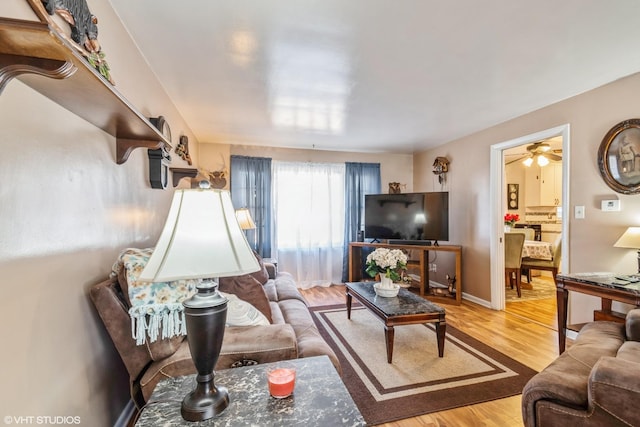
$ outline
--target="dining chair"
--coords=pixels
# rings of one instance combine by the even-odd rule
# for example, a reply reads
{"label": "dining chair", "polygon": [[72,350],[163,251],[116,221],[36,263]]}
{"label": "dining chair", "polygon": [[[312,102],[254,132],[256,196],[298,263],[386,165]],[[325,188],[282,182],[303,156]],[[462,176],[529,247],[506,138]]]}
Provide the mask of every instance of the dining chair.
{"label": "dining chair", "polygon": [[[523,233],[525,236],[525,241],[529,240],[534,242],[535,238],[535,230],[532,228],[523,228],[517,227],[511,229],[512,234],[513,233]],[[531,276],[531,271],[524,268],[521,268],[521,274],[526,276],[529,280]]]}
{"label": "dining chair", "polygon": [[525,237],[525,233],[513,232],[513,233],[504,233],[505,241],[505,277],[506,281],[510,286],[512,290],[515,282],[518,297],[521,297],[521,275],[522,254]]}
{"label": "dining chair", "polygon": [[525,240],[535,240],[535,230],[531,228],[512,228],[510,233],[523,233],[525,236]]}
{"label": "dining chair", "polygon": [[530,273],[532,269],[536,270],[540,270],[551,271],[554,281],[558,272],[560,264],[561,254],[561,240],[558,240],[555,244],[553,249],[552,260],[543,260],[526,257],[522,259],[521,269],[524,271],[525,269],[528,270],[527,279],[528,282],[531,283],[531,278]]}

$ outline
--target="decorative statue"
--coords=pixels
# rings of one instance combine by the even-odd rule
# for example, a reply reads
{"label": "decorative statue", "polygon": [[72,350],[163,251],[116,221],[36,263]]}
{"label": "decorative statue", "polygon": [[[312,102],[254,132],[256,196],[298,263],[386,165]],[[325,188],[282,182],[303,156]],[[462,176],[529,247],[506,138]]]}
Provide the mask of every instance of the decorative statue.
{"label": "decorative statue", "polygon": [[192,161],[189,153],[188,142],[188,137],[186,136],[181,136],[179,140],[179,142],[176,148],[175,147],[175,152],[184,160],[190,165],[192,165]]}
{"label": "decorative statue", "polygon": [[211,182],[212,188],[219,189],[221,189],[225,187],[227,182],[226,179],[225,175],[225,171],[214,171],[209,174],[211,175],[210,176],[209,181]]}
{"label": "decorative statue", "polygon": [[63,18],[71,27],[71,39],[86,50],[87,61],[95,68],[112,84],[114,84],[109,72],[109,66],[104,58],[105,56],[97,39],[98,35],[97,18],[91,13],[85,0],[41,0],[47,12],[51,15],[57,14]]}
{"label": "decorative statue", "polygon": [[390,182],[389,185],[389,194],[397,194],[401,193],[401,184],[398,182]]}
{"label": "decorative statue", "polygon": [[434,174],[438,175],[438,180],[441,185],[446,179],[446,174],[449,169],[448,164],[449,166],[449,160],[445,157],[437,157],[433,164],[434,169],[433,172]]}

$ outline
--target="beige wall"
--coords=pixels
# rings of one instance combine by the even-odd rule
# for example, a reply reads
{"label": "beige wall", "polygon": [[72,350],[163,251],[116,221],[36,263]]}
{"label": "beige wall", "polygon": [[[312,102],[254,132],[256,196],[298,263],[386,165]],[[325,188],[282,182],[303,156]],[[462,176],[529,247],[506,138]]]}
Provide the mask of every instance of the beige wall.
{"label": "beige wall", "polygon": [[413,190],[413,183],[412,155],[383,153],[385,154],[313,150],[235,145],[200,143],[201,158],[200,165],[204,168],[210,170],[217,170],[224,164],[229,168],[229,155],[236,155],[266,157],[281,161],[322,162],[363,162],[380,163],[381,167],[382,193],[388,192],[388,182],[399,182],[404,185],[402,192],[409,192]]}
{"label": "beige wall", "polygon": [[[124,165],[115,164],[115,139],[16,80],[10,83],[0,97],[0,228],[0,335],[4,347],[0,368],[0,415],[5,416],[80,416],[83,425],[112,426],[128,401],[128,376],[88,296],[89,287],[105,279],[118,252],[129,246],[152,246],[164,222],[172,191],[152,190],[148,183],[148,163],[145,149],[136,149]],[[142,59],[107,2],[89,0],[90,9],[99,19],[100,37],[119,91],[146,116],[164,115],[171,124],[175,146],[179,134],[192,135]],[[3,0],[0,15],[36,20],[24,0]],[[191,154],[197,162],[197,145],[194,141]],[[182,160],[174,160],[174,166],[186,167]]]}
{"label": "beige wall", "polygon": [[[490,292],[489,221],[489,166],[490,146],[564,124],[570,123],[570,153],[563,153],[569,164],[570,206],[564,207],[572,212],[575,205],[586,206],[586,218],[581,220],[571,218],[569,224],[569,272],[608,271],[634,272],[636,268],[635,251],[613,247],[614,243],[629,225],[640,225],[640,196],[617,194],[606,185],[600,175],[597,164],[597,152],[603,137],[612,126],[626,119],[638,117],[637,95],[640,89],[640,73],[599,88],[428,151],[414,155],[414,186],[417,191],[427,189],[431,176],[431,163],[436,156],[446,155],[451,161],[449,182],[451,194],[451,242],[463,245],[464,292],[486,301],[490,301]],[[582,295],[572,295],[571,322],[588,321],[599,301]],[[600,210],[600,202],[605,199],[620,199],[622,206],[621,212],[604,212]]]}

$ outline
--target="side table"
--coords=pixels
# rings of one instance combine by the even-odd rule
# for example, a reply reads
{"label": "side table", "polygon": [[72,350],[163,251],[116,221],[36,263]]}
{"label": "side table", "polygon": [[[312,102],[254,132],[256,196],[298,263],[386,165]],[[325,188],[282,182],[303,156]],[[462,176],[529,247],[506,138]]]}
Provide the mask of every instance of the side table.
{"label": "side table", "polygon": [[159,382],[135,425],[137,427],[154,427],[165,425],[190,427],[196,426],[285,426],[302,425],[306,427],[339,425],[344,426],[366,426],[364,420],[327,355],[290,360],[296,367],[296,383],[293,395],[283,399],[272,398],[269,394],[265,370],[278,362],[217,371],[215,373],[215,383],[228,389],[231,403],[221,414],[208,420],[195,423],[184,420],[180,413],[181,402],[185,395],[193,389],[195,382],[195,375],[166,379]]}

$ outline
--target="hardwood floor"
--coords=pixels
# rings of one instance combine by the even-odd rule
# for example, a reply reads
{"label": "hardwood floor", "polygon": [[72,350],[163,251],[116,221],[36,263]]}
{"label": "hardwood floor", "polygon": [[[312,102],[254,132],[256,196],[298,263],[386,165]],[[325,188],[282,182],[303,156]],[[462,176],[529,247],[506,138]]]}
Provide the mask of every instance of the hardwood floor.
{"label": "hardwood floor", "polygon": [[[555,299],[536,301],[509,303],[507,311],[495,311],[463,300],[461,306],[442,304],[447,312],[447,323],[482,341],[518,361],[538,371],[544,368],[558,356],[555,311]],[[522,426],[521,409],[521,395],[401,420],[384,424],[383,427],[444,426],[492,426],[501,427]],[[314,288],[301,291],[310,306],[338,304],[345,303],[344,285],[334,285],[327,288]]]}

